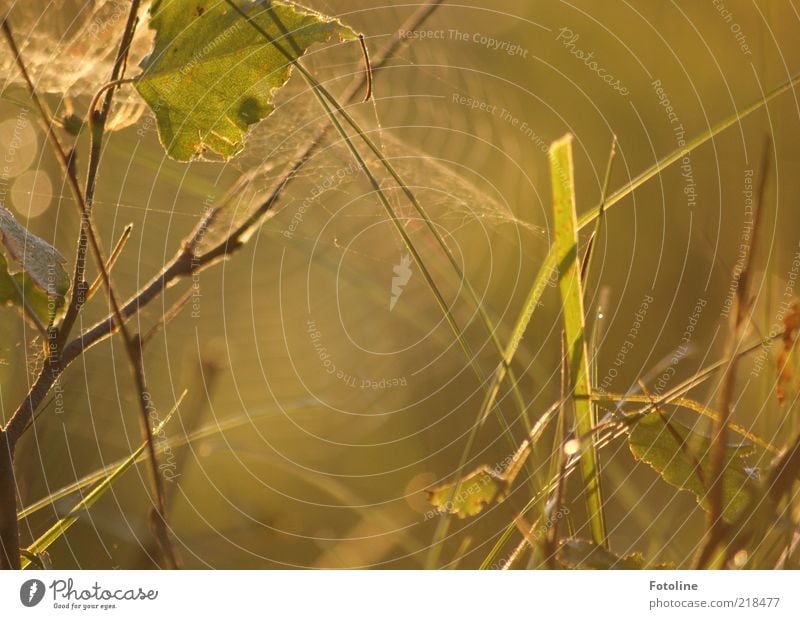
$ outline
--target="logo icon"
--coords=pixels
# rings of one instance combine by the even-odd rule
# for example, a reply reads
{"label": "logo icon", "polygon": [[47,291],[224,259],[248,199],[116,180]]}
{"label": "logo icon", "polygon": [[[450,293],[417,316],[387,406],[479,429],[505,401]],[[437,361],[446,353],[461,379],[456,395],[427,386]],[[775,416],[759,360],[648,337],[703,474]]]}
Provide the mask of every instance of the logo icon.
{"label": "logo icon", "polygon": [[411,257],[406,253],[401,259],[398,265],[393,267],[393,271],[396,276],[392,278],[391,295],[389,307],[390,311],[393,310],[405,286],[409,281],[412,275],[411,264]]}
{"label": "logo icon", "polygon": [[35,606],[41,602],[45,593],[45,585],[41,580],[35,579],[26,580],[21,586],[20,591],[20,599],[22,604],[27,607],[31,607]]}

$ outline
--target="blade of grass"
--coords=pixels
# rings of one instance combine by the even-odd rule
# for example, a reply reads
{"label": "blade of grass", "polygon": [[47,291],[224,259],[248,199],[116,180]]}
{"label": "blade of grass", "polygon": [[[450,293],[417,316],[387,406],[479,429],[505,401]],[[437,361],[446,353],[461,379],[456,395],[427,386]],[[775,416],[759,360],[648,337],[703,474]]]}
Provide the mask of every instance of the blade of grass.
{"label": "blade of grass", "polygon": [[[148,443],[144,441],[132,454],[123,461],[94,488],[77,504],[72,508],[68,514],[60,519],[41,536],[27,548],[27,552],[33,555],[38,555],[45,551],[67,531],[79,518],[81,514],[91,508],[112,486],[116,481],[140,459],[144,459]],[[185,390],[172,409],[165,417],[152,431],[153,436],[157,436],[176,412],[186,394]],[[21,560],[22,570],[32,562],[24,555]]]}
{"label": "blade of grass", "polygon": [[[612,206],[645,182],[660,173],[661,169],[675,162],[685,154],[729,127],[742,117],[758,109],[767,102],[791,88],[800,78],[795,78],[768,94],[765,98],[723,121],[688,143],[686,147],[669,155],[647,170],[609,198],[605,206]],[[503,359],[504,364],[509,365],[513,357],[541,296],[550,273],[558,263],[552,247],[538,274]],[[335,121],[331,108],[323,101],[328,96],[339,112],[344,112],[327,91],[289,54],[283,53],[298,69],[309,82],[332,121],[352,152],[369,176],[371,175],[341,126]],[[491,397],[492,392],[497,390],[508,372],[500,368],[495,373],[487,393]],[[599,216],[602,205],[581,218],[579,224],[582,228]],[[392,217],[391,205],[386,201],[384,205],[397,228],[398,224],[397,216]],[[416,254],[409,246],[410,252],[425,275],[426,271]],[[455,333],[463,349],[463,340],[460,331],[456,329]],[[400,226],[400,233],[408,247],[407,236]],[[467,352],[472,368],[477,370],[471,354]],[[279,45],[266,36],[270,42],[283,52]],[[445,316],[449,318],[449,309],[444,305]],[[239,10],[230,0],[226,0],[234,9]],[[249,23],[260,30],[256,24],[248,19]],[[385,200],[378,186],[378,195]],[[441,306],[441,296],[436,296]],[[433,280],[426,277],[429,285]],[[357,131],[364,137],[363,131]],[[448,319],[452,329],[453,323]],[[434,287],[434,295],[438,292]]]}
{"label": "blade of grass", "polygon": [[588,243],[581,265],[581,279],[585,289],[586,287],[593,260],[595,246],[598,241],[604,220],[605,208],[606,201],[617,148],[617,138],[615,134],[613,137],[601,192],[601,200],[596,224]]}
{"label": "blade of grass", "polygon": [[569,435],[564,406],[568,399],[569,379],[569,360],[565,338],[562,332],[561,379],[561,403],[554,437],[552,455],[550,459],[550,478],[558,477],[558,483],[549,500],[544,504],[540,514],[540,518],[551,524],[546,533],[542,542],[537,545],[536,552],[528,566],[537,567],[544,564],[550,569],[558,569],[556,560],[559,529],[559,519],[552,516],[560,512],[564,496],[565,480],[565,474],[569,459],[566,447]]}
{"label": "blade of grass", "polygon": [[719,415],[713,424],[710,452],[710,485],[708,494],[709,508],[707,516],[707,529],[704,544],[698,555],[695,567],[699,569],[724,567],[726,556],[719,548],[727,534],[726,525],[723,520],[724,502],[723,479],[728,428],[734,400],[738,365],[738,358],[735,354],[742,344],[748,317],[753,311],[749,287],[752,264],[757,251],[761,218],[764,208],[772,154],[772,136],[767,136],[763,155],[758,189],[754,206],[752,229],[734,298],[734,306],[730,318],[730,329],[726,349],[731,360],[723,374],[719,391]]}
{"label": "blade of grass", "polygon": [[[396,183],[420,217],[442,251],[465,289],[493,343],[499,355],[503,357],[503,348],[496,332],[496,328],[474,289],[462,270],[449,247],[434,224],[431,217],[392,163],[384,155],[380,148],[360,126],[350,113],[339,102],[332,93],[301,65],[297,59],[285,53],[287,58],[299,69],[311,87],[324,97],[364,143]],[[530,432],[531,428],[526,413],[527,407],[517,385],[517,380],[512,369],[508,368],[513,384],[512,391],[526,427],[526,431]],[[267,7],[269,15],[298,55],[300,51],[292,37],[273,10]],[[281,50],[280,45],[271,40],[269,41]],[[330,108],[326,106],[326,112],[330,113]],[[359,40],[363,43],[363,38]]]}
{"label": "blade of grass", "polygon": [[[257,411],[249,411],[221,420],[210,421],[188,433],[170,437],[157,443],[157,451],[159,455],[169,451],[174,452],[178,449],[253,423],[260,418],[285,415],[289,412],[296,412],[317,407],[317,402],[309,400],[305,402]],[[125,463],[128,459],[121,459],[99,470],[90,473],[73,483],[60,489],[20,510],[18,516],[20,520],[47,508],[52,508],[56,501],[63,499],[96,483],[109,475],[109,471],[113,471]],[[333,483],[329,480],[321,480],[315,475],[305,475],[303,471],[288,465],[280,459],[269,460],[272,465],[320,489],[331,496],[339,500],[342,505],[353,505],[363,502],[363,498],[352,492],[345,484]],[[388,516],[368,510],[368,517],[385,528],[398,529],[399,524]],[[411,553],[417,548],[409,535],[403,532],[399,543]],[[146,454],[139,451],[135,461],[136,466],[146,460]],[[265,459],[263,454],[249,453],[245,451],[245,455]]]}
{"label": "blade of grass", "polygon": [[[532,288],[524,305],[522,313],[518,319],[504,353],[504,357],[493,373],[491,383],[485,395],[479,414],[477,423],[473,425],[456,472],[456,478],[461,477],[464,473],[470,452],[474,443],[479,427],[493,409],[500,387],[507,374],[529,322],[548,283],[550,274],[556,267],[556,255],[551,246]],[[426,565],[429,570],[436,565],[441,549],[441,542],[447,534],[449,527],[451,514],[445,513],[441,517],[432,541]],[[535,432],[539,422],[531,430]],[[513,532],[513,525],[511,530],[508,535]],[[494,560],[493,556],[488,565]]]}
{"label": "blade of grass", "polygon": [[[336,100],[329,91],[320,85],[320,91],[350,126],[391,176],[425,224],[426,227],[446,257],[458,279],[463,285],[469,299],[476,309],[483,325],[490,337],[491,341],[502,361],[504,361],[504,349],[497,335],[497,329],[480,300],[470,281],[465,275],[454,255],[438,230],[429,214],[394,166],[385,156],[368,134],[361,129],[355,120],[344,107],[340,106]],[[510,365],[506,369],[512,383],[512,393],[525,425],[526,432],[530,432],[531,428],[524,399],[519,389],[518,380]]]}
{"label": "blade of grass", "polygon": [[593,541],[598,545],[606,545],[607,536],[605,527],[598,455],[591,432],[595,424],[591,401],[588,397],[591,391],[589,378],[590,374],[585,337],[585,317],[577,247],[577,219],[571,134],[551,144],[549,153],[553,199],[556,256],[560,267],[559,278],[569,369],[570,384],[573,395],[577,430],[580,435],[589,435],[589,445],[581,445],[580,462]]}
{"label": "blade of grass", "polygon": [[[550,406],[538,419],[528,438],[531,449],[536,446],[544,431],[551,421],[559,417],[564,404],[564,402],[560,400]],[[494,562],[498,554],[513,533],[516,528],[516,520],[512,520],[483,562],[480,567],[481,570],[488,569]],[[524,516],[534,507],[537,501],[548,493],[552,488],[552,482],[549,484],[545,484],[528,502],[519,515]]]}

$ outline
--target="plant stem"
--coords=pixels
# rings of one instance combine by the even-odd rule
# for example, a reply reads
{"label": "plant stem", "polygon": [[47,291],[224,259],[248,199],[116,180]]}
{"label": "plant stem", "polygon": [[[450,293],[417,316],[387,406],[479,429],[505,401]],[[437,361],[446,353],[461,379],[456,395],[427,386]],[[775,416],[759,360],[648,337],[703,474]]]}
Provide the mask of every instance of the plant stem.
{"label": "plant stem", "polygon": [[16,515],[17,497],[16,483],[13,465],[14,447],[7,432],[0,430],[0,569],[20,569],[19,535],[18,524]]}
{"label": "plant stem", "polygon": [[573,395],[577,431],[582,436],[588,436],[588,445],[580,445],[580,463],[593,542],[599,546],[607,546],[607,535],[605,526],[599,458],[591,430],[596,424],[592,403],[588,397],[591,392],[589,377],[590,373],[585,335],[585,315],[578,254],[577,221],[571,134],[551,144],[550,151],[551,183],[552,190],[557,261],[560,266],[559,279],[569,369],[570,385]]}

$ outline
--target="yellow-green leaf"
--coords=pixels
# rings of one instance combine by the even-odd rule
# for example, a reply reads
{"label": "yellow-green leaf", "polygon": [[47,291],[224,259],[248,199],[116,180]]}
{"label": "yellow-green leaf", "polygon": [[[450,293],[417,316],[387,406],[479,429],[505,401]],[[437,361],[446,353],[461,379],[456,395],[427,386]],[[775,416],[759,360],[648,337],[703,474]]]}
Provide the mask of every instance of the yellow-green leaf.
{"label": "yellow-green leaf", "polygon": [[461,518],[477,515],[486,506],[504,499],[531,451],[531,440],[525,440],[513,454],[493,468],[483,465],[457,482],[446,483],[428,491],[428,501],[440,511],[454,514]]}
{"label": "yellow-green leaf", "polygon": [[486,506],[504,498],[507,492],[509,485],[504,477],[494,472],[490,467],[483,465],[457,482],[443,484],[428,491],[428,501],[441,512],[454,514],[461,518],[477,515]]}
{"label": "yellow-green leaf", "polygon": [[[651,413],[640,419],[630,431],[628,439],[630,449],[634,456],[650,465],[670,484],[680,489],[692,492],[703,509],[707,509],[707,490],[710,483],[710,440],[673,419],[668,419],[659,413]],[[753,446],[731,445],[726,448],[725,463],[723,474],[723,518],[731,522],[747,505],[757,486],[752,471],[747,467],[746,458],[754,452]]]}
{"label": "yellow-green leaf", "polygon": [[[155,30],[154,49],[142,64],[143,72],[135,82],[136,88],[155,114],[161,141],[170,157],[186,162],[210,150],[226,159],[240,153],[248,128],[273,112],[273,96],[288,80],[292,69],[290,61],[251,24],[249,20],[293,55],[303,55],[312,44],[326,42],[336,35],[342,40],[357,38],[356,32],[338,21],[310,10],[278,2],[265,3],[236,0],[247,19],[221,0],[156,0],[151,9],[150,27]],[[284,35],[273,17],[277,19],[291,35],[291,41]]]}

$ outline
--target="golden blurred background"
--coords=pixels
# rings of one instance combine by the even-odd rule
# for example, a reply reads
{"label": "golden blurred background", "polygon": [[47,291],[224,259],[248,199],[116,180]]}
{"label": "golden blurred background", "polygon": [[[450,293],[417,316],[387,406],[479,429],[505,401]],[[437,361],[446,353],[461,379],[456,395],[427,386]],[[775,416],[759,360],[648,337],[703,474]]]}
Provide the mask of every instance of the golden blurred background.
{"label": "golden blurred background", "polygon": [[[148,382],[158,409],[166,414],[186,388],[188,396],[166,431],[171,438],[204,427],[208,436],[170,454],[169,512],[178,550],[186,568],[421,568],[439,516],[431,516],[424,490],[452,478],[484,394],[421,275],[341,141],[333,134],[287,189],[275,213],[239,254],[170,290],[139,313],[131,328],[147,331],[182,292],[196,286],[190,304],[149,343],[145,359]],[[613,135],[619,142],[610,188],[617,188],[689,139],[761,97],[800,69],[800,14],[792,0],[463,2],[447,0],[374,79],[374,102],[354,105],[352,111],[403,174],[447,241],[506,342],[552,237],[547,145],[567,132],[574,133],[579,214],[597,205]],[[798,248],[798,100],[791,91],[675,164],[609,211],[601,230],[586,305],[598,337],[597,378],[609,392],[636,390],[640,379],[654,392],[694,313],[698,324],[668,386],[720,358],[728,328],[724,311],[746,215],[744,207],[770,133],[775,151],[753,288],[758,298],[753,337],[771,330]],[[244,153],[228,162],[177,163],[166,158],[150,118],[129,87],[120,89],[119,124],[105,146],[94,216],[107,248],[130,222],[135,231],[113,273],[116,287],[126,298],[152,277],[202,215],[242,174],[254,174],[253,191],[265,191],[294,153],[327,119],[297,75],[278,97],[278,111],[250,134]],[[19,447],[20,492],[26,505],[128,454],[140,444],[136,398],[122,345],[115,339],[93,348],[67,370],[59,385],[63,407],[51,400]],[[121,3],[78,0],[13,4],[5,0],[18,37],[53,108],[85,115],[91,93],[105,81]],[[703,515],[690,493],[678,493],[631,455],[622,439],[602,450],[611,544],[621,553],[639,550],[653,560],[686,565],[703,530]],[[0,147],[7,157],[3,201],[31,231],[54,243],[72,264],[78,214],[13,68],[4,63],[0,121]],[[143,465],[129,473],[49,551],[58,568],[153,567],[146,471]],[[548,290],[514,361],[533,420],[559,397],[560,304],[556,288]],[[532,492],[523,474],[506,500],[472,519],[454,521],[442,552],[442,565],[475,569]],[[396,189],[388,189],[487,375],[495,368],[497,356],[445,259]],[[779,444],[798,426],[797,409],[776,404],[771,362],[760,372],[753,357],[744,360],[735,420]],[[42,353],[36,333],[7,308],[0,323],[0,407],[6,420],[27,390]],[[310,0],[305,4],[361,30],[374,57],[416,7],[416,3],[333,0]],[[336,94],[364,69],[357,43],[313,50],[305,64]],[[468,467],[501,462],[510,452],[496,420],[490,418],[479,434]],[[21,523],[24,542],[32,540],[75,503],[69,496]],[[499,405],[520,442],[525,434],[505,387]],[[85,328],[108,313],[100,294],[78,321]],[[569,497],[576,533],[585,525],[576,484]],[[235,196],[233,218],[253,205],[249,194]],[[77,139],[78,169],[85,172],[87,137]],[[715,383],[694,391],[696,400],[713,398]]]}

